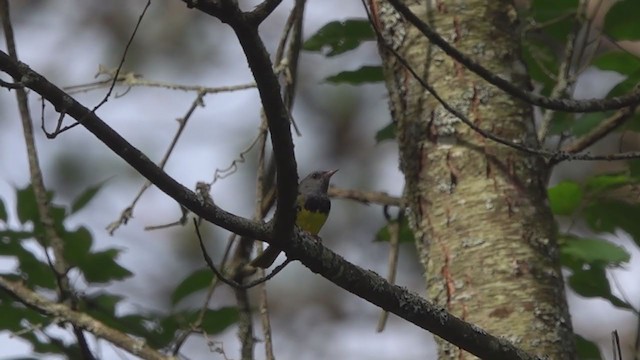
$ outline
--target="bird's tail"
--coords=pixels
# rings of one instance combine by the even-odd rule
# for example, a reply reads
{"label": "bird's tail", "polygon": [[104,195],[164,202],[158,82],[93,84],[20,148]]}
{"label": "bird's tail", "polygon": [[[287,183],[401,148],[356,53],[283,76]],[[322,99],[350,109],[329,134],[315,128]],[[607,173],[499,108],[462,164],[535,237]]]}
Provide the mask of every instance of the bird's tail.
{"label": "bird's tail", "polygon": [[253,267],[257,267],[265,269],[271,266],[275,261],[281,251],[273,246],[269,246],[262,254],[257,257],[250,263]]}

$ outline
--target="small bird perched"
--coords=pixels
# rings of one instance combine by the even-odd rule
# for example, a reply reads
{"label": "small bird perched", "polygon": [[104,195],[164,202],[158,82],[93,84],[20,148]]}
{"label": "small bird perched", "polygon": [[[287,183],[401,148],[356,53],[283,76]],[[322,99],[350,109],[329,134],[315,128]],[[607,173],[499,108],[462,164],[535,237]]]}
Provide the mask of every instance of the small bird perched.
{"label": "small bird perched", "polygon": [[[311,173],[300,182],[298,188],[298,194],[296,202],[296,226],[305,231],[313,235],[317,235],[327,219],[330,211],[331,205],[330,199],[327,193],[331,177],[339,170],[328,171],[316,171]],[[267,268],[273,264],[281,250],[273,246],[269,246],[263,253],[252,261],[251,265],[255,267]]]}

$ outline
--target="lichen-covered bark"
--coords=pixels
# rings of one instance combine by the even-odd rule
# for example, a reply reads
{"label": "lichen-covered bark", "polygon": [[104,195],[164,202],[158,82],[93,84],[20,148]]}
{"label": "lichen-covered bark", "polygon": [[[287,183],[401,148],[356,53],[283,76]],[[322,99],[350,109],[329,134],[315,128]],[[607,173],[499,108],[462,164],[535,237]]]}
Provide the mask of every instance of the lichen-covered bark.
{"label": "lichen-covered bark", "polygon": [[[381,47],[392,116],[397,125],[397,137],[401,151],[401,167],[406,179],[406,196],[410,212],[409,216],[425,271],[428,297],[463,319],[510,340],[527,351],[554,359],[574,359],[573,337],[558,259],[553,219],[545,201],[546,164],[535,157],[495,143],[479,135],[442,107],[412,76],[387,49]],[[533,145],[535,141],[531,107],[513,98],[479,78],[428,42],[414,27],[404,21],[385,0],[371,0],[370,8],[386,42],[399,52],[424,79],[449,103],[478,125],[504,138]],[[525,87],[529,85],[525,67],[519,58],[515,11],[509,0],[408,0],[404,3],[456,47],[501,76]],[[439,344],[440,359],[466,359],[472,356],[441,340]]]}

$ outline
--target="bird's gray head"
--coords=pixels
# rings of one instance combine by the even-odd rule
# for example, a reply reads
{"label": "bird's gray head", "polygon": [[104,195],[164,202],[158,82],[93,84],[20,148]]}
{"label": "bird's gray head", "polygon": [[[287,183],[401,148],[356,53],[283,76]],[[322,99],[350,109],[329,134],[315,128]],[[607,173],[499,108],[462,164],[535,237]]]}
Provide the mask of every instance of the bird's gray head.
{"label": "bird's gray head", "polygon": [[327,171],[315,171],[310,174],[301,181],[299,185],[299,192],[304,194],[305,193],[327,193],[331,177],[339,170],[335,170]]}

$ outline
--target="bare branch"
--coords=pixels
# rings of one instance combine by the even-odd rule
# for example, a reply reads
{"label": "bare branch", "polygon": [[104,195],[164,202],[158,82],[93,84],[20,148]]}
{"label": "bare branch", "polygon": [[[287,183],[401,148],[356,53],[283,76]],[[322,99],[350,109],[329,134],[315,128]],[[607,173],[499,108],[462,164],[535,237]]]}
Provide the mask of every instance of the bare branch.
{"label": "bare branch", "polygon": [[[576,80],[576,76],[572,74],[572,65],[577,37],[582,27],[582,17],[586,11],[587,1],[581,0],[578,10],[575,16],[573,30],[567,36],[565,47],[564,57],[558,68],[558,74],[556,78],[556,83],[551,91],[550,98],[562,98],[565,93],[572,87]],[[543,115],[540,127],[537,134],[538,142],[543,145],[548,134],[549,128],[555,111],[551,110],[546,110]]]}
{"label": "bare branch", "polygon": [[384,192],[366,191],[354,189],[345,189],[332,186],[330,187],[328,192],[329,196],[337,198],[349,199],[367,204],[369,203],[373,203],[381,205],[394,206],[403,206],[403,200],[398,197],[391,196]]}
{"label": "bare branch", "polygon": [[[522,143],[509,140],[496,135],[489,131],[483,129],[474,123],[461,112],[454,108],[438,94],[434,88],[425,81],[395,49],[385,42],[377,27],[373,26],[375,32],[378,38],[380,45],[385,47],[386,50],[390,51],[420,85],[426,90],[448,111],[477,133],[486,138],[501,144],[523,152],[544,157],[548,159],[550,163],[556,164],[562,161],[569,160],[582,160],[597,161],[602,160],[606,161],[625,160],[640,158],[640,152],[630,152],[600,155],[592,155],[588,153],[575,154],[562,151],[550,151],[537,147],[528,146]],[[375,24],[369,12],[366,11],[371,23]],[[364,8],[368,9],[365,0],[362,0]]]}
{"label": "bare branch", "polygon": [[283,0],[265,0],[257,6],[254,10],[246,14],[247,22],[248,22],[256,26],[258,25],[272,13]]}
{"label": "bare branch", "polygon": [[582,151],[601,139],[626,122],[634,113],[634,108],[624,108],[616,112],[608,118],[602,121],[593,129],[588,133],[563,147],[562,151],[569,153],[577,153]]}
{"label": "bare branch", "polygon": [[295,219],[294,203],[297,195],[297,166],[293,149],[293,142],[290,127],[289,114],[281,96],[281,89],[268,53],[258,33],[257,27],[246,22],[237,9],[229,10],[221,19],[232,27],[243,49],[249,66],[256,81],[270,133],[276,167],[277,198],[276,209],[273,224],[273,239],[277,246],[291,237],[293,230]]}
{"label": "bare branch", "polygon": [[556,99],[545,97],[529,91],[524,90],[498,76],[459,51],[445,40],[428,25],[417,16],[405,5],[399,0],[387,0],[408,21],[427,37],[431,42],[439,47],[447,54],[473,72],[488,82],[515,97],[533,105],[552,110],[570,112],[594,112],[610,110],[616,110],[628,106],[637,105],[640,101],[640,87],[637,86],[632,92],[621,96],[608,99],[575,100],[565,99]]}
{"label": "bare branch", "polygon": [[15,78],[22,80],[26,86],[42,96],[55,106],[56,110],[65,112],[79,122],[114,152],[165,193],[202,218],[237,234],[269,242],[271,238],[270,227],[232,214],[223,210],[215,205],[204,202],[192,191],[176,181],[146,157],[142,152],[127,141],[94,113],[30,68],[25,64],[14,60],[4,52],[0,51],[0,70],[4,71]]}
{"label": "bare branch", "polygon": [[102,105],[106,103],[110,97],[114,88],[127,56],[130,47],[134,40],[140,25],[147,11],[151,4],[151,0],[147,0],[147,2],[138,19],[130,37],[126,45],[122,55],[121,59],[114,76],[111,84],[107,93],[101,101],[91,110],[94,112],[99,109]]}
{"label": "bare branch", "polygon": [[[390,284],[378,275],[352,264],[325,247],[308,234],[295,232],[295,236],[289,237],[277,242],[277,246],[284,250],[290,260],[298,260],[310,269],[350,292],[407,320],[480,357],[495,359],[540,359],[525,353],[508,342],[490,335],[476,326],[469,324],[404,288]],[[200,200],[197,195],[162,171],[141,152],[130,144],[106,124],[96,115],[32,70],[25,64],[14,61],[0,50],[0,69],[19,79],[29,88],[40,94],[60,110],[64,110],[77,120],[115,153],[122,158],[161,190],[191,211],[205,219],[230,231],[251,238],[273,243],[271,227],[267,224],[251,221],[229,213],[212,204]]]}

